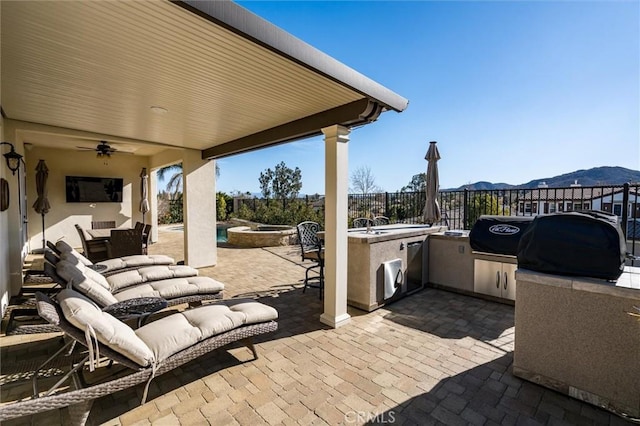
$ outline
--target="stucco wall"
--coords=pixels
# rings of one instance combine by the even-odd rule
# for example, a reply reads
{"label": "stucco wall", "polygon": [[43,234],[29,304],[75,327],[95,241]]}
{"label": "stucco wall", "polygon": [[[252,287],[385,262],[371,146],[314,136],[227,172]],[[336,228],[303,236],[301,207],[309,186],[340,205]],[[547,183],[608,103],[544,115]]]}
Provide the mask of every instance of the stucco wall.
{"label": "stucco wall", "polygon": [[598,405],[608,406],[636,417],[640,414],[640,323],[627,313],[640,304],[640,290],[633,288],[620,288],[601,280],[555,276],[523,270],[517,270],[518,289],[515,307],[515,347],[513,369],[515,375]]}
{"label": "stucco wall", "polygon": [[467,292],[474,292],[474,257],[469,242],[469,236],[448,236],[437,234],[429,237],[429,283],[453,288]]}
{"label": "stucco wall", "polygon": [[[10,274],[9,261],[9,210],[0,213],[0,315],[4,317],[5,309],[8,304],[10,288],[9,283]],[[0,167],[0,177],[7,179],[7,173],[11,174],[4,163]],[[0,140],[4,140],[4,121],[0,116]]]}
{"label": "stucco wall", "polygon": [[[35,146],[25,152],[27,177],[28,229],[29,250],[42,249],[42,217],[31,207],[37,198],[35,178],[35,168],[40,159],[44,159],[49,170],[48,187],[48,196],[51,206],[50,212],[45,215],[45,238],[54,242],[63,236],[73,246],[80,247],[81,243],[74,225],[78,224],[86,229],[91,227],[91,221],[115,220],[118,227],[130,227],[137,221],[142,221],[142,215],[138,210],[140,202],[139,176],[142,168],[149,166],[147,157],[116,153],[109,160],[98,159],[93,151],[84,151],[51,149]],[[65,193],[65,179],[66,175],[81,176],[123,178],[123,203],[67,203]]]}

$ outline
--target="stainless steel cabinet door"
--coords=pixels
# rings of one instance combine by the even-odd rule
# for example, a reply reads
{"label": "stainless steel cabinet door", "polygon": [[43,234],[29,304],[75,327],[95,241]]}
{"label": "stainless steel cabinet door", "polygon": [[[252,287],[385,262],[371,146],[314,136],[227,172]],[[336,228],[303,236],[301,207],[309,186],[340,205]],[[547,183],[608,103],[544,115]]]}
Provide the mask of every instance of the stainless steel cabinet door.
{"label": "stainless steel cabinet door", "polygon": [[517,268],[517,264],[502,263],[502,282],[501,287],[502,293],[501,297],[515,301],[516,293],[516,285],[515,272]]}
{"label": "stainless steel cabinet door", "polygon": [[515,276],[515,272],[517,268],[516,264],[474,259],[474,292],[512,300],[515,300],[516,285]]}
{"label": "stainless steel cabinet door", "polygon": [[485,294],[497,297],[501,297],[502,268],[502,264],[503,263],[476,259],[474,261],[474,292]]}

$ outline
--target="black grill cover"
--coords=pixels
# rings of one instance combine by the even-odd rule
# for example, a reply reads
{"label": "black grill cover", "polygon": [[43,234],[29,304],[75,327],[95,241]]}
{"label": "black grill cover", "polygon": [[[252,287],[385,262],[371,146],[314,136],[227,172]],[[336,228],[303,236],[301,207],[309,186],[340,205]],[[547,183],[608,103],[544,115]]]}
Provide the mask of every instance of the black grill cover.
{"label": "black grill cover", "polygon": [[588,277],[610,280],[617,280],[623,271],[627,249],[623,233],[616,216],[605,212],[592,211],[558,213],[538,216],[522,237],[517,253],[518,267],[551,274]]}
{"label": "black grill cover", "polygon": [[518,244],[522,235],[532,222],[535,217],[527,216],[513,216],[481,215],[472,228],[469,235],[471,248],[477,251],[505,255],[509,255],[516,256],[517,252]]}

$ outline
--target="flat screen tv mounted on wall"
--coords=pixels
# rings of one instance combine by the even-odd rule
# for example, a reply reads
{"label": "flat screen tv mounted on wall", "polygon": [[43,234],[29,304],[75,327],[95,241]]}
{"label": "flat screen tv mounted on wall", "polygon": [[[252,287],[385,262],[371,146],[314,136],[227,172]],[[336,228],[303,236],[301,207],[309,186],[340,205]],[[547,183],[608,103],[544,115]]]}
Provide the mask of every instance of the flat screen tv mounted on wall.
{"label": "flat screen tv mounted on wall", "polygon": [[123,194],[123,178],[117,178],[91,177],[73,176],[66,176],[66,200],[68,203],[81,202],[88,202],[92,203],[99,202],[122,202]]}

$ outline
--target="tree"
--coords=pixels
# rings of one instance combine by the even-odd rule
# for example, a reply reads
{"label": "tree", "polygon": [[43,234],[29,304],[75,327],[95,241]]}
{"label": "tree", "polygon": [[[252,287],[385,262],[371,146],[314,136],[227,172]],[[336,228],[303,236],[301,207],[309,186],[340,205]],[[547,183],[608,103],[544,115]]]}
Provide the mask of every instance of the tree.
{"label": "tree", "polygon": [[163,167],[158,169],[157,176],[159,180],[164,180],[165,176],[171,173],[172,174],[167,183],[166,186],[167,191],[172,194],[171,198],[175,199],[178,193],[182,191],[182,164],[178,163]]}
{"label": "tree", "polygon": [[420,173],[415,175],[414,175],[408,185],[403,187],[400,192],[424,192],[426,189],[426,173]]}
{"label": "tree", "polygon": [[[177,195],[177,194],[182,192],[183,172],[182,163],[178,163],[163,167],[158,170],[157,175],[159,180],[164,180],[164,177],[170,173],[173,173],[166,184],[166,188],[173,196],[174,199]],[[216,161],[215,170],[216,178],[220,177],[220,171],[218,163]]]}
{"label": "tree", "polygon": [[470,229],[481,215],[496,215],[500,214],[498,198],[488,193],[481,193],[474,196],[466,207],[468,209],[467,218],[468,222],[465,229]]}
{"label": "tree", "polygon": [[358,192],[356,193],[366,194],[380,192],[383,190],[375,184],[375,178],[372,173],[368,166],[366,166],[357,168],[351,175],[352,192]]}
{"label": "tree", "polygon": [[226,194],[220,192],[216,193],[216,216],[217,220],[222,221],[227,220],[227,209]]}
{"label": "tree", "polygon": [[271,184],[274,178],[274,172],[269,168],[260,174],[259,180],[262,196],[263,194],[263,198],[270,198],[272,191],[272,186]]}
{"label": "tree", "polygon": [[277,199],[292,199],[297,197],[302,185],[302,180],[301,172],[299,168],[292,169],[286,166],[285,162],[281,162],[275,166],[275,170],[268,169],[260,173],[259,181],[262,193],[265,199],[271,196]]}

